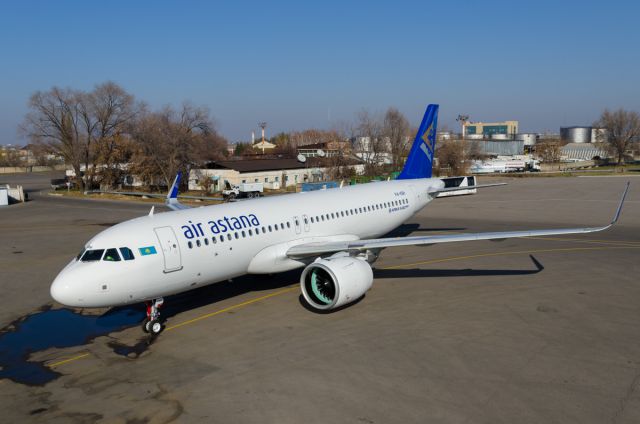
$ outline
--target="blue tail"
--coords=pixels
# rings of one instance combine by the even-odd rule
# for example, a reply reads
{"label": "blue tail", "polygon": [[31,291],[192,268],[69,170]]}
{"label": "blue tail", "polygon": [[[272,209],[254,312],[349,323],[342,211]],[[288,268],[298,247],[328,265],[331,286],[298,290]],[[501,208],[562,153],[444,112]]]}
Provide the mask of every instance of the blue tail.
{"label": "blue tail", "polygon": [[427,108],[403,169],[397,179],[408,179],[431,178],[436,138],[437,118],[439,106],[436,104],[430,104]]}

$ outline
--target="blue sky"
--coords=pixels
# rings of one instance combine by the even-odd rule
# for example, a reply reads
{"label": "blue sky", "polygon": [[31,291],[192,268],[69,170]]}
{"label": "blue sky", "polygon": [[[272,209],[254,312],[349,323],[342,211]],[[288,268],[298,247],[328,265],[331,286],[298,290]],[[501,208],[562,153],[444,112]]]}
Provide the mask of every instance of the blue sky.
{"label": "blue sky", "polygon": [[56,86],[90,90],[96,84],[110,79],[153,107],[181,104],[184,100],[209,107],[221,133],[231,141],[249,138],[258,121],[268,121],[268,133],[309,128],[330,128],[341,121],[350,121],[362,107],[377,113],[395,105],[417,126],[427,103],[436,102],[441,104],[440,124],[454,127],[457,114],[468,113],[472,120],[520,120],[521,131],[558,131],[559,126],[589,124],[607,107],[640,110],[640,5],[631,1],[482,1],[365,1],[275,2],[151,1],[3,1],[0,8],[0,144],[27,142],[17,137],[17,128],[27,110],[26,103],[31,93]]}

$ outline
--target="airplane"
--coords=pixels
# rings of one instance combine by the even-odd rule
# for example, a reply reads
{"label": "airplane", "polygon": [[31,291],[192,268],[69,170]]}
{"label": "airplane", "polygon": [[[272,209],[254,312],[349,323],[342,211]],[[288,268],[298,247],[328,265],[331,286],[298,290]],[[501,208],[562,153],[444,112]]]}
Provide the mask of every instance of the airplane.
{"label": "airplane", "polygon": [[[608,225],[597,227],[478,233],[391,238],[378,238],[394,229],[421,210],[441,193],[469,188],[445,188],[442,179],[431,177],[439,105],[431,104],[427,108],[403,169],[397,179],[332,189],[252,199],[241,202],[189,208],[178,201],[179,173],[167,195],[166,202],[171,211],[146,215],[117,224],[101,232],[87,242],[83,249],[56,277],[49,290],[53,299],[64,305],[83,308],[112,307],[141,302],[147,303],[147,315],[142,324],[142,330],[157,336],[163,329],[160,312],[164,297],[247,274],[271,274],[301,268],[300,287],[305,301],[315,310],[328,311],[356,302],[373,286],[372,264],[383,249],[400,246],[597,232],[608,229],[618,221],[629,186],[628,181],[612,221]],[[501,184],[484,184],[477,189]]]}

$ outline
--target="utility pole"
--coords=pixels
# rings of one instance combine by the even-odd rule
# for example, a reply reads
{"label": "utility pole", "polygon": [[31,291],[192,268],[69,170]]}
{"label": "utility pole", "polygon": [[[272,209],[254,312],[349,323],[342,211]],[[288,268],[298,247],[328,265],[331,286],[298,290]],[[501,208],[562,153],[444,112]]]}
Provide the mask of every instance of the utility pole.
{"label": "utility pole", "polygon": [[262,152],[264,155],[265,151],[265,129],[267,125],[267,122],[259,122],[258,125],[261,129],[262,133],[262,141],[261,139]]}
{"label": "utility pole", "polygon": [[459,114],[456,120],[456,121],[461,123],[462,129],[461,135],[463,140],[465,137],[465,125],[469,120],[469,115],[463,114]]}

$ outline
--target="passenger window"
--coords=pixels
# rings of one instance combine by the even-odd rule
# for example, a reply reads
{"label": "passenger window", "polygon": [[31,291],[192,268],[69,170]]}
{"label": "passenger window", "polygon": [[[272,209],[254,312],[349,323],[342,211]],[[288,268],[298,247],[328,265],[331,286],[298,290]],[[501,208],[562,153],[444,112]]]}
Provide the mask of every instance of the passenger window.
{"label": "passenger window", "polygon": [[197,247],[201,247],[201,243],[199,239],[197,239],[196,242]]}
{"label": "passenger window", "polygon": [[243,238],[247,237],[246,236],[246,234],[244,230],[242,230],[241,233]]}
{"label": "passenger window", "polygon": [[106,261],[110,261],[114,262],[119,261],[121,260],[118,253],[117,249],[113,248],[109,248],[111,249],[107,249],[104,255],[103,260]]}
{"label": "passenger window", "polygon": [[204,240],[204,244],[208,246],[209,244],[208,238],[205,238]]}
{"label": "passenger window", "polygon": [[280,226],[283,231],[284,229],[284,224],[282,223],[281,222]]}
{"label": "passenger window", "polygon": [[263,235],[265,232],[266,234],[266,229],[263,225],[262,230]]}
{"label": "passenger window", "polygon": [[134,260],[135,258],[132,251],[127,247],[121,247],[119,249],[123,259],[126,261],[130,260]]}
{"label": "passenger window", "polygon": [[188,241],[188,245],[189,249],[192,249],[193,247],[193,245],[191,241]]}
{"label": "passenger window", "polygon": [[239,233],[237,232],[235,232],[234,237],[235,235],[235,239],[239,239]]}
{"label": "passenger window", "polygon": [[101,259],[104,252],[104,249],[98,249],[96,250],[87,250],[84,254],[81,259],[81,261],[86,262],[94,261],[98,261]]}
{"label": "passenger window", "polygon": [[[286,224],[287,228],[290,228],[290,223],[288,220]],[[296,221],[296,225],[300,225],[297,223]]]}
{"label": "passenger window", "polygon": [[214,237],[212,237],[212,243],[215,244],[217,243],[217,239]]}
{"label": "passenger window", "polygon": [[334,219],[335,219],[335,214],[333,213],[331,213],[331,218]]}
{"label": "passenger window", "polygon": [[232,240],[232,236],[231,233],[228,233],[227,236],[227,240],[231,241]]}
{"label": "passenger window", "polygon": [[272,232],[272,227],[270,224],[268,227],[268,231],[271,232]]}
{"label": "passenger window", "polygon": [[[248,230],[248,235],[251,236],[253,236],[253,233],[251,229]],[[256,232],[257,234],[258,230],[256,227]]]}
{"label": "passenger window", "polygon": [[223,243],[224,241],[224,235],[221,235],[220,238],[220,242]]}

